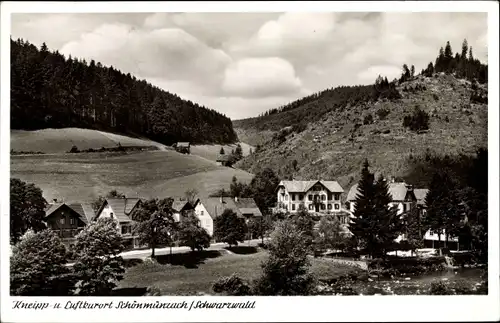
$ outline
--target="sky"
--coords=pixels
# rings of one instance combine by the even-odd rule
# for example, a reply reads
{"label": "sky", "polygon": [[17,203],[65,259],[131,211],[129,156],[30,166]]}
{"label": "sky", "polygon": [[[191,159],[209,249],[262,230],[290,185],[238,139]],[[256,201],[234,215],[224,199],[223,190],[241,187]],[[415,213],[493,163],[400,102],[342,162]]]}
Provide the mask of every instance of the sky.
{"label": "sky", "polygon": [[96,61],[134,75],[179,96],[218,111],[233,119],[253,117],[269,109],[278,107],[315,92],[342,85],[372,84],[380,73],[390,80],[401,75],[402,64],[415,65],[417,72],[435,60],[440,47],[450,41],[454,53],[461,50],[462,40],[466,38],[476,58],[487,63],[487,13],[411,13],[382,12],[372,13],[348,12],[226,13],[190,13],[104,13],[12,14],[11,34],[13,39],[22,38],[38,46],[45,42],[50,50],[58,50],[65,55]]}

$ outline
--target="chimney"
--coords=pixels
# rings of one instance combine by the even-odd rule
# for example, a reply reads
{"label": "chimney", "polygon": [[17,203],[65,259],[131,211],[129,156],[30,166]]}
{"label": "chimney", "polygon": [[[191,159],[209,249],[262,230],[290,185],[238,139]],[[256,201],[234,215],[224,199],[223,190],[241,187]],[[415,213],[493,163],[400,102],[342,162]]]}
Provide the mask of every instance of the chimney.
{"label": "chimney", "polygon": [[55,197],[53,200],[53,203],[57,203],[57,199]]}
{"label": "chimney", "polygon": [[236,195],[234,198],[235,202],[238,202],[238,197]]}

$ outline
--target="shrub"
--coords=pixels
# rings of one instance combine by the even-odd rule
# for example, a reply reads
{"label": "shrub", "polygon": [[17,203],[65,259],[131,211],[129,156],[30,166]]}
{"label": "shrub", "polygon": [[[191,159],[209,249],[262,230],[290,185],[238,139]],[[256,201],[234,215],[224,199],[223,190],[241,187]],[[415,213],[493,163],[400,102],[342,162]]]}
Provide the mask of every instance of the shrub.
{"label": "shrub", "polygon": [[246,296],[251,295],[251,290],[249,284],[244,280],[235,274],[232,274],[231,276],[219,278],[213,285],[212,288],[215,293],[223,294],[229,296]]}
{"label": "shrub", "polygon": [[144,296],[161,296],[161,291],[158,287],[152,286],[151,286],[147,288],[146,293]]}
{"label": "shrub", "polygon": [[369,114],[365,116],[364,119],[363,124],[365,125],[372,124],[373,122],[373,116],[370,114]]}
{"label": "shrub", "polygon": [[403,122],[403,127],[408,128],[412,131],[416,131],[416,132],[429,129],[429,115],[418,107],[415,107],[415,109],[412,115],[408,115],[404,117]]}
{"label": "shrub", "polygon": [[390,129],[387,129],[382,132],[384,134],[389,134],[391,132]]}
{"label": "shrub", "polygon": [[385,118],[389,115],[390,111],[389,109],[385,108],[380,108],[376,113],[379,119],[382,120],[387,119]]}
{"label": "shrub", "polygon": [[472,287],[471,289],[470,283],[462,279],[457,281],[456,281],[454,286],[455,294],[458,295],[468,295],[473,294]]}
{"label": "shrub", "polygon": [[437,101],[439,100],[439,96],[435,93],[433,95],[434,100]]}
{"label": "shrub", "polygon": [[450,121],[449,117],[447,115],[445,118],[445,122],[449,123]]}
{"label": "shrub", "polygon": [[444,282],[440,281],[436,282],[432,282],[431,285],[429,293],[432,295],[449,295],[451,294],[450,291]]}
{"label": "shrub", "polygon": [[79,151],[79,150],[76,145],[73,145],[69,152],[72,153],[78,153]]}

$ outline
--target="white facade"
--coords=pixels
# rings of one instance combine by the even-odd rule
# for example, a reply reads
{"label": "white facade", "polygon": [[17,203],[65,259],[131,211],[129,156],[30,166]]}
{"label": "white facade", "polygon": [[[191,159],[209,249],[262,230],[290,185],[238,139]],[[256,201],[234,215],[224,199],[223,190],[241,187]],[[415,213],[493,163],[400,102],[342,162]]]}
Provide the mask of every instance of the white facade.
{"label": "white facade", "polygon": [[[132,229],[133,221],[120,221],[116,218],[115,213],[109,204],[106,203],[106,204],[97,218],[109,218],[114,219],[117,223],[116,230],[125,238],[132,238]],[[134,242],[134,247],[136,244],[134,240]]]}
{"label": "white facade", "polygon": [[[299,209],[299,205],[303,204],[308,211],[309,212],[322,213],[327,214],[325,213],[341,212],[341,202],[340,193],[330,193],[322,185],[318,185],[303,193],[289,192],[283,187],[280,188],[277,193],[278,209],[295,214]],[[316,200],[319,203],[315,203]]]}
{"label": "white facade", "polygon": [[205,207],[201,202],[198,202],[195,207],[194,211],[196,215],[200,222],[200,226],[206,230],[210,236],[213,236],[213,230],[214,230],[212,217],[210,216]]}

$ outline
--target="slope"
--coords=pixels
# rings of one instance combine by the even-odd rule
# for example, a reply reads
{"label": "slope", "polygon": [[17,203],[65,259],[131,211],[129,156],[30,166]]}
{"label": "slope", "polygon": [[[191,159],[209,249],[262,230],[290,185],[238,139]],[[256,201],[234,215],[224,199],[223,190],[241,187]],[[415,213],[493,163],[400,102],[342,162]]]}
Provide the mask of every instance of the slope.
{"label": "slope", "polygon": [[254,176],[241,170],[218,166],[213,162],[197,156],[185,155],[169,150],[126,153],[89,153],[75,154],[11,156],[11,176],[36,185],[42,189],[44,197],[48,200],[55,198],[66,201],[91,201],[97,197],[115,189],[122,192],[131,197],[137,196],[145,198],[174,196],[182,196],[187,189],[196,188],[202,197],[212,193],[222,188],[228,189],[233,176],[237,176],[239,180],[247,182]]}
{"label": "slope", "polygon": [[[367,158],[375,171],[388,176],[403,176],[408,170],[408,160],[415,156],[424,154],[430,151],[440,154],[473,154],[478,147],[487,147],[487,103],[479,102],[473,98],[479,92],[487,94],[487,84],[474,84],[466,80],[442,73],[429,77],[419,75],[401,83],[396,87],[401,96],[399,100],[382,99],[354,104],[348,104],[342,108],[330,111],[322,115],[318,121],[309,123],[304,131],[294,131],[293,125],[276,132],[255,153],[239,162],[238,167],[254,172],[263,167],[271,167],[283,178],[307,179],[318,178],[337,180],[346,190],[357,180],[363,159]],[[419,134],[411,132],[402,126],[404,116],[412,113],[416,106],[430,114],[430,128],[428,132]],[[252,131],[256,134],[258,131],[249,127],[242,128],[242,121],[236,131],[247,134]],[[364,120],[370,114],[375,122],[364,124]],[[383,109],[389,111],[388,115],[378,112]]]}

